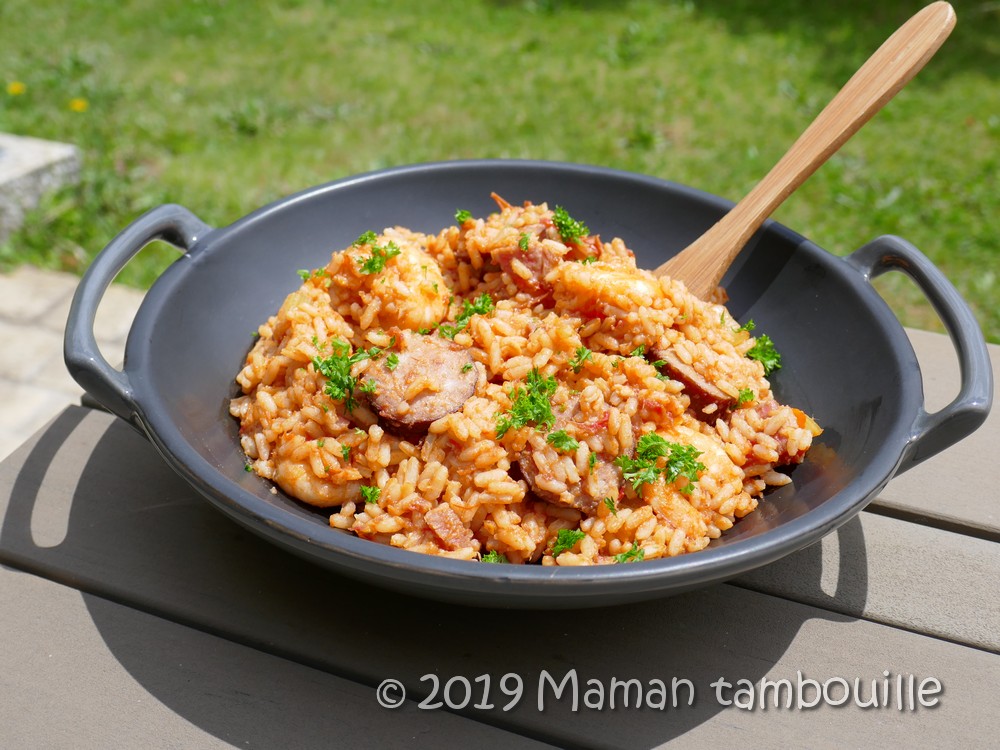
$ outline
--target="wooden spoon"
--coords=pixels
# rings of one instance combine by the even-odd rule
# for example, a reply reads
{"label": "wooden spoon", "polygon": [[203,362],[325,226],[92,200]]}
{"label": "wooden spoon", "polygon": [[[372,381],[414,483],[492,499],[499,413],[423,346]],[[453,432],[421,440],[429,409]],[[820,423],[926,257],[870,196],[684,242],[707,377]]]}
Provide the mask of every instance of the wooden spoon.
{"label": "wooden spoon", "polygon": [[948,2],[934,2],[916,14],[895,32],[850,79],[765,177],[717,223],[684,250],[654,270],[655,275],[668,275],[684,281],[688,289],[699,297],[708,297],[718,286],[726,270],[749,239],[778,206],[909,82],[941,46],[957,22],[954,10]]}

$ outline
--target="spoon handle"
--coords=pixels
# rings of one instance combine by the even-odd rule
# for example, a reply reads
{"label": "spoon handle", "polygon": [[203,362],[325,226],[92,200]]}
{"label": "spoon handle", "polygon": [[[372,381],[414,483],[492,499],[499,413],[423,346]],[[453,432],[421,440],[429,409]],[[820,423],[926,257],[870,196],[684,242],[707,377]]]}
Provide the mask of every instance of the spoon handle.
{"label": "spoon handle", "polygon": [[667,275],[681,279],[695,295],[706,297],[717,287],[726,270],[749,239],[777,207],[908,83],[941,46],[955,25],[955,14],[950,4],[942,1],[928,5],[899,28],[857,71],[764,178],[716,224],[679,254],[654,270],[655,275]]}

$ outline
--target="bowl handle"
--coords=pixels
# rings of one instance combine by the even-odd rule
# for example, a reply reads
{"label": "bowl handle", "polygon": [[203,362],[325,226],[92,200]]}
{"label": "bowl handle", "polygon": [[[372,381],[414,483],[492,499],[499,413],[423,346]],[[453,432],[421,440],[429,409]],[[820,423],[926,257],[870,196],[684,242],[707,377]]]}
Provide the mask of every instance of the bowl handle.
{"label": "bowl handle", "polygon": [[959,441],[975,431],[985,420],[992,405],[993,379],[989,355],[983,335],[972,312],[954,287],[934,264],[913,245],[898,237],[887,235],[878,238],[860,248],[845,259],[868,282],[882,273],[892,270],[900,271],[912,279],[928,299],[944,324],[958,357],[961,383],[958,395],[946,406],[933,414],[921,407],[914,421],[897,473],[901,473]]}
{"label": "bowl handle", "polygon": [[96,257],[85,273],[75,292],[68,317],[64,340],[64,358],[70,374],[88,393],[113,413],[138,427],[133,391],[127,375],[111,366],[100,352],[94,333],[95,316],[100,302],[113,279],[140,250],[154,240],[163,240],[188,253],[196,241],[213,229],[180,205],[166,204],[153,209],[138,218],[115,237]]}

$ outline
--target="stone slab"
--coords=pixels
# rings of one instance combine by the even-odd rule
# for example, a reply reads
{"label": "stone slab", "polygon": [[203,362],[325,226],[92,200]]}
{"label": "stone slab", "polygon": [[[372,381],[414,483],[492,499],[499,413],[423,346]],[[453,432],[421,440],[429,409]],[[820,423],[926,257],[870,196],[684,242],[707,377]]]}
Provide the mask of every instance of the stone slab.
{"label": "stone slab", "polygon": [[34,138],[0,133],[0,242],[19,228],[23,222],[25,214],[37,206],[42,196],[51,191],[79,179],[80,155],[78,149],[73,145]]}

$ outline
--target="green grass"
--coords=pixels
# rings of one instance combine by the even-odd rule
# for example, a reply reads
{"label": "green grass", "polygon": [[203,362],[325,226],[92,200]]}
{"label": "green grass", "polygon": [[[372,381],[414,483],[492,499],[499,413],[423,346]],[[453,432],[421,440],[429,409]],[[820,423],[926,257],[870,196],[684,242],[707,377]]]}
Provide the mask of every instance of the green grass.
{"label": "green grass", "polygon": [[[315,184],[380,167],[442,159],[486,157],[542,158],[603,165],[664,177],[736,200],[762,176],[853,72],[894,28],[920,7],[918,2],[799,3],[710,0],[678,2],[514,1],[249,2],[232,0],[107,2],[3,0],[0,11],[0,130],[77,143],[85,156],[81,183],[52,196],[0,250],[0,265],[24,263],[80,271],[111,237],[143,211],[164,202],[182,203],[212,225],[225,225],[263,204]],[[917,245],[945,272],[972,306],[989,339],[1000,343],[1000,250],[998,244],[1000,105],[1000,5],[957,1],[958,28],[918,78],[778,211],[776,218],[836,254],[845,254],[878,235],[895,232]],[[936,316],[909,281],[895,273],[879,286],[905,324],[938,329]],[[160,245],[143,253],[121,275],[125,283],[148,286],[174,255]],[[86,99],[86,112],[71,111],[73,98]],[[25,84],[20,95],[5,92],[12,81]]]}

